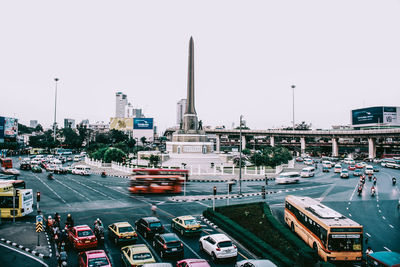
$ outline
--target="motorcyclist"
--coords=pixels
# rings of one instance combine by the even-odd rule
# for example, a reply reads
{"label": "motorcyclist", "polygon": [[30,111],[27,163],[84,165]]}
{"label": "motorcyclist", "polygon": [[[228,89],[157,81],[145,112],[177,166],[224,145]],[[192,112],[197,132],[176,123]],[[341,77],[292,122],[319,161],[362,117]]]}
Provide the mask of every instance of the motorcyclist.
{"label": "motorcyclist", "polygon": [[54,216],[54,220],[55,226],[59,228],[59,229],[61,228],[60,223],[61,225],[61,218],[59,214],[58,213],[57,211]]}
{"label": "motorcyclist", "polygon": [[49,232],[52,230],[54,223],[54,221],[50,215],[49,214],[46,224],[47,228]]}
{"label": "motorcyclist", "polygon": [[361,183],[358,187],[358,194],[360,195],[362,192],[363,187]]}
{"label": "motorcyclist", "polygon": [[375,187],[373,185],[371,188],[371,195],[374,196],[376,191]]}
{"label": "motorcyclist", "polygon": [[396,178],[394,176],[392,179],[392,184],[395,185],[396,183]]}
{"label": "motorcyclist", "polygon": [[68,229],[72,229],[70,228],[74,227],[74,220],[72,218],[71,214],[68,214],[67,217],[65,224],[68,228]]}
{"label": "motorcyclist", "polygon": [[52,173],[49,173],[47,177],[49,178],[47,179],[53,179],[54,178]]}
{"label": "motorcyclist", "polygon": [[100,227],[103,227],[103,225],[102,221],[98,218],[94,221],[94,226],[95,232],[99,232]]}
{"label": "motorcyclist", "polygon": [[67,253],[65,251],[61,251],[58,257],[58,266],[67,266]]}
{"label": "motorcyclist", "polygon": [[102,177],[106,177],[107,175],[105,171],[102,171],[101,174]]}
{"label": "motorcyclist", "polygon": [[377,179],[374,175],[373,180],[373,184],[376,185],[377,181]]}

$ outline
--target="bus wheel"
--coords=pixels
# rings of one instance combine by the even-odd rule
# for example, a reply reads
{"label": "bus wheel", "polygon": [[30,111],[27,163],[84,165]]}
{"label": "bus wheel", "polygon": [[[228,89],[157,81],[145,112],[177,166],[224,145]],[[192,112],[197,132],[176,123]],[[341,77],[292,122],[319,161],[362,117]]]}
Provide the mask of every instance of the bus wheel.
{"label": "bus wheel", "polygon": [[313,246],[313,248],[316,258],[318,258],[318,248],[316,243],[314,241]]}
{"label": "bus wheel", "polygon": [[295,232],[295,229],[294,224],[295,223],[291,222],[291,231],[294,232]]}

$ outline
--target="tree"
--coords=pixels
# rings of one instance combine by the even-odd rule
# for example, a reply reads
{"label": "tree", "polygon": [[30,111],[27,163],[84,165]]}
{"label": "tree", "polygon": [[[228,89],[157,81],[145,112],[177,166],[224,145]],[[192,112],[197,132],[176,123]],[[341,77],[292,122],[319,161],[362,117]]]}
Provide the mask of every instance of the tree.
{"label": "tree", "polygon": [[64,142],[63,142],[67,147],[72,148],[80,148],[82,145],[82,139],[73,129],[69,128],[65,128],[63,129],[62,130],[62,134],[65,138]]}
{"label": "tree", "polygon": [[35,132],[43,132],[43,128],[41,124],[38,124],[35,128]]}
{"label": "tree", "polygon": [[[305,121],[303,121],[299,124],[296,124],[295,126],[295,130],[310,130],[312,125],[311,123],[309,124],[305,123]],[[293,128],[294,127],[291,126],[283,128],[283,130],[293,130]]]}
{"label": "tree", "polygon": [[22,124],[18,123],[18,130],[19,134],[29,134],[33,132],[34,130],[34,128],[29,127]]}
{"label": "tree", "polygon": [[97,160],[104,160],[104,158],[105,152],[110,148],[106,147],[102,147],[104,148],[100,148],[93,153],[92,152],[91,157]]}
{"label": "tree", "polygon": [[126,157],[126,154],[120,149],[111,147],[106,150],[104,154],[104,160],[106,163],[110,163],[113,161],[122,163]]}
{"label": "tree", "polygon": [[132,138],[129,138],[126,142],[127,147],[129,148],[129,152],[132,152],[134,147],[135,147],[136,143],[136,140]]}
{"label": "tree", "polygon": [[142,143],[144,147],[146,143],[146,139],[148,139],[144,136],[140,138],[140,139]]}
{"label": "tree", "polygon": [[159,156],[155,155],[150,155],[149,161],[150,165],[154,165],[152,166],[157,167],[160,161],[160,160]]}
{"label": "tree", "polygon": [[111,142],[111,140],[109,136],[110,135],[108,135],[104,133],[100,133],[96,135],[95,139],[97,143],[108,144],[112,143]]}
{"label": "tree", "polygon": [[262,150],[259,152],[255,152],[250,158],[250,160],[253,164],[257,166],[264,165],[274,167],[281,164],[286,163],[291,159],[292,159],[292,156],[287,148],[278,146],[274,146],[276,147],[267,147]]}
{"label": "tree", "polygon": [[245,155],[250,155],[251,153],[250,149],[246,149],[248,148],[244,149],[243,148],[242,153]]}
{"label": "tree", "polygon": [[111,140],[113,144],[123,142],[127,140],[128,140],[128,136],[123,132],[118,130],[112,129],[109,133]]}

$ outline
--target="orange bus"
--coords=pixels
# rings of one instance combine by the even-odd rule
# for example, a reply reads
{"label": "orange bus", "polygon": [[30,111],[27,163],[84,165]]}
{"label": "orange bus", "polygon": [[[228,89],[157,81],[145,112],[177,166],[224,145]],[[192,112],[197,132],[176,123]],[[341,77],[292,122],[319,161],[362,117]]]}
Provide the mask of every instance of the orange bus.
{"label": "orange bus", "polygon": [[284,219],[292,231],[299,235],[324,261],[339,263],[340,262],[360,262],[362,258],[363,230],[363,226],[346,217],[332,209],[311,198],[298,196],[288,195],[285,199],[285,206]]}
{"label": "orange bus", "polygon": [[184,178],[180,176],[160,175],[135,175],[130,180],[129,191],[134,194],[139,193],[151,193],[155,194],[160,193],[168,193],[173,194],[180,193],[182,185],[184,181]]}
{"label": "orange bus", "polygon": [[132,169],[132,174],[136,176],[137,175],[168,175],[179,176],[183,177],[187,180],[189,176],[189,171],[184,169],[158,169],[142,168]]}

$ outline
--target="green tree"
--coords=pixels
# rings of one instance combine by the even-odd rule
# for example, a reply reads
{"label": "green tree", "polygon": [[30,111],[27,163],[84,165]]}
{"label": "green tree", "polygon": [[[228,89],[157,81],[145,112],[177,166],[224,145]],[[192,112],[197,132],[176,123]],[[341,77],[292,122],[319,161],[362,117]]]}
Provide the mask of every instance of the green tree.
{"label": "green tree", "polygon": [[260,153],[256,152],[250,157],[250,161],[257,166],[264,165],[274,167],[281,164],[286,163],[291,159],[292,159],[292,156],[288,149],[284,147],[276,146],[274,147],[267,147],[260,151]]}
{"label": "green tree", "polygon": [[250,149],[246,149],[248,148],[244,149],[243,148],[242,153],[245,155],[250,155],[251,153]]}
{"label": "green tree", "polygon": [[111,144],[111,140],[108,134],[102,133],[98,133],[100,134],[97,134],[95,138],[96,142],[104,144]]}
{"label": "green tree", "polygon": [[111,140],[113,144],[123,142],[127,140],[128,140],[128,136],[122,131],[117,130],[113,129],[109,132],[109,133]]}
{"label": "green tree", "polygon": [[106,150],[104,154],[104,160],[106,163],[110,163],[113,161],[122,163],[126,157],[126,154],[120,149],[111,147]]}
{"label": "green tree", "polygon": [[100,148],[93,153],[92,152],[91,157],[97,160],[104,160],[105,152],[110,148],[106,147],[102,147],[104,148]]}
{"label": "green tree", "polygon": [[29,127],[25,125],[18,123],[18,130],[19,134],[29,134],[33,132],[34,130],[34,128]]}
{"label": "green tree", "polygon": [[125,142],[120,142],[113,145],[114,148],[122,149],[120,150],[124,151],[124,153],[129,153],[129,148]]}
{"label": "green tree", "polygon": [[38,132],[43,132],[43,128],[41,124],[39,124],[35,127],[35,131]]}
{"label": "green tree", "polygon": [[157,167],[160,161],[160,160],[159,156],[155,155],[150,155],[149,161],[150,165],[154,165],[152,166]]}
{"label": "green tree", "polygon": [[129,149],[129,152],[132,152],[136,144],[136,140],[132,138],[130,138],[126,141],[126,145]]}
{"label": "green tree", "polygon": [[146,139],[148,139],[144,136],[140,138],[140,139],[142,143],[144,147],[146,143]]}
{"label": "green tree", "polygon": [[82,139],[73,129],[69,128],[65,128],[63,129],[62,130],[62,134],[65,138],[64,142],[63,142],[67,147],[72,148],[80,148],[82,145]]}

